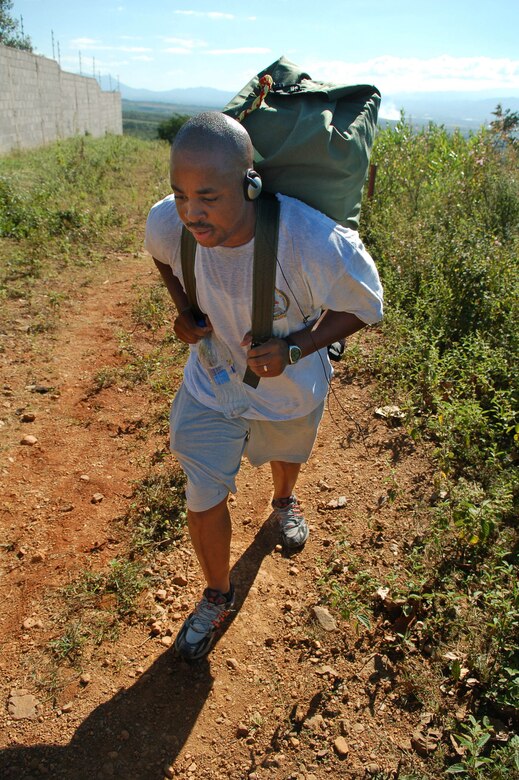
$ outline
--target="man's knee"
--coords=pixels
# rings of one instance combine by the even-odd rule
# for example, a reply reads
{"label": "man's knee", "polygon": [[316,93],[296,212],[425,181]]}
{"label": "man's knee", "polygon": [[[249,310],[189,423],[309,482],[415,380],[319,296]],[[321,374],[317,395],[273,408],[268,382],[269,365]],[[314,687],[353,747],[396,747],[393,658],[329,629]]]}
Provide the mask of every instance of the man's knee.
{"label": "man's knee", "polygon": [[210,523],[220,519],[228,513],[227,503],[228,493],[224,499],[220,501],[215,505],[205,510],[197,511],[188,508],[188,523],[193,527],[199,527]]}

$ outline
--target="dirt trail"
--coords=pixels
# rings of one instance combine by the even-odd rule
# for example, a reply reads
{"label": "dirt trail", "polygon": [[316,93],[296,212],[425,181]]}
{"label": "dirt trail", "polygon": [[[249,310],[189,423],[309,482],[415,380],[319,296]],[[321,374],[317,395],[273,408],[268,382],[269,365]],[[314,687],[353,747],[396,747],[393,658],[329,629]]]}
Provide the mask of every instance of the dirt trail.
{"label": "dirt trail", "polygon": [[[396,777],[401,764],[420,766],[409,739],[420,720],[419,709],[409,705],[395,660],[381,648],[391,628],[380,620],[367,629],[328,605],[337,627],[327,632],[316,619],[312,608],[322,603],[322,581],[335,577],[345,591],[361,577],[373,590],[400,574],[400,550],[416,535],[420,503],[428,498],[429,465],[399,430],[376,418],[371,393],[340,364],[312,462],[303,470],[298,489],[312,532],[304,551],[288,559],[276,549],[277,537],[269,518],[270,484],[268,468],[253,470],[244,462],[236,499],[231,499],[234,528],[232,552],[238,597],[236,613],[209,658],[192,667],[176,659],[166,645],[201,593],[202,583],[188,541],[156,557],[144,606],[150,616],[158,611],[164,630],[153,637],[146,619],[122,626],[118,639],[105,642],[84,656],[81,669],[66,668],[65,685],[42,685],[44,647],[59,634],[56,592],[84,571],[100,571],[125,547],[118,520],[129,509],[134,481],[145,475],[154,452],[166,446],[166,436],[141,430],[168,400],[154,397],[144,383],[130,389],[113,385],[91,393],[98,373],[121,363],[119,334],[134,329],[130,309],[139,294],[157,281],[146,255],[113,257],[102,269],[76,281],[55,331],[36,335],[26,331],[32,315],[23,301],[12,302],[16,330],[3,329],[2,400],[0,595],[4,607],[0,619],[0,778],[161,780],[165,777],[281,779]],[[12,708],[25,695],[29,717],[17,719]],[[26,434],[38,438],[33,446],[19,443]]]}

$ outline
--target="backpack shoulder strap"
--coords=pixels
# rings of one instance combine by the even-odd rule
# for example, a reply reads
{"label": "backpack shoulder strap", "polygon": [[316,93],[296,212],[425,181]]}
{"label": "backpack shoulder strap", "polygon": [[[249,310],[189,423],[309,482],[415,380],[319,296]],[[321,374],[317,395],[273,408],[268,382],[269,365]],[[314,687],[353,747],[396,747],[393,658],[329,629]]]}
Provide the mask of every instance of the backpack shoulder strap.
{"label": "backpack shoulder strap", "polygon": [[[271,338],[274,308],[274,294],[276,271],[279,218],[279,203],[276,197],[268,193],[263,193],[257,203],[257,218],[254,245],[252,304],[252,342],[257,345]],[[196,241],[191,233],[183,225],[181,240],[181,263],[185,290],[189,304],[196,319],[204,316],[198,305],[196,291],[195,265]],[[254,389],[259,384],[259,377],[247,367],[243,381]]]}
{"label": "backpack shoulder strap", "polygon": [[[268,340],[272,335],[272,329],[274,310],[274,295],[276,271],[279,222],[279,203],[275,195],[268,193],[263,193],[257,202],[257,217],[254,244],[253,284],[252,293],[252,344],[258,344]],[[257,387],[260,378],[248,368],[242,380],[252,387]]]}
{"label": "backpack shoulder strap", "polygon": [[183,225],[181,237],[181,261],[184,286],[188,301],[196,320],[200,319],[204,316],[197,303],[195,270],[195,258],[197,242],[193,235]]}

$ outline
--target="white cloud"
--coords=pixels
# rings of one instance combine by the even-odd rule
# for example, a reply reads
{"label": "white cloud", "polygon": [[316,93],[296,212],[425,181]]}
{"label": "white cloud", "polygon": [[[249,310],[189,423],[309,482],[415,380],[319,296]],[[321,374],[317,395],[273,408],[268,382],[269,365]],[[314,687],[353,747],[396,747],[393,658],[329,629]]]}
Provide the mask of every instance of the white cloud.
{"label": "white cloud", "polygon": [[187,48],[175,47],[171,47],[163,50],[163,52],[168,54],[183,55],[189,55],[193,54],[192,49]]}
{"label": "white cloud", "polygon": [[153,49],[146,47],[127,46],[115,45],[106,45],[97,40],[89,38],[79,38],[71,40],[70,45],[71,48],[76,48],[83,51],[89,50],[94,51],[109,51],[131,53],[145,53],[152,52]]}
{"label": "white cloud", "polygon": [[199,48],[207,46],[206,42],[202,40],[193,39],[189,39],[170,37],[164,37],[163,39],[165,43],[184,49],[190,49]]}
{"label": "white cloud", "polygon": [[382,119],[396,121],[400,120],[401,113],[393,102],[389,102],[382,100],[379,111],[379,117]]}
{"label": "white cloud", "polygon": [[207,12],[188,10],[175,10],[174,13],[180,15],[202,17],[213,19],[217,19],[232,20],[236,18],[235,15],[226,13],[216,12]]}
{"label": "white cloud", "polygon": [[147,62],[153,62],[154,58],[148,55],[138,55],[138,56],[131,57],[132,61]]}
{"label": "white cloud", "polygon": [[339,60],[308,62],[307,67],[313,78],[328,81],[348,83],[374,83],[382,92],[387,94],[411,92],[458,91],[477,91],[489,89],[519,89],[519,60],[500,58],[476,57],[454,57],[447,54],[434,58],[426,59],[383,56],[361,62],[355,63]]}
{"label": "white cloud", "polygon": [[99,41],[95,39],[84,37],[86,38],[80,38],[72,39],[70,43],[72,47],[81,48],[91,48],[99,45]]}
{"label": "white cloud", "polygon": [[218,49],[208,50],[207,53],[211,55],[218,55],[216,56],[225,55],[248,54],[266,54],[271,53],[271,49],[267,48],[257,47],[241,47],[243,48],[223,49]]}

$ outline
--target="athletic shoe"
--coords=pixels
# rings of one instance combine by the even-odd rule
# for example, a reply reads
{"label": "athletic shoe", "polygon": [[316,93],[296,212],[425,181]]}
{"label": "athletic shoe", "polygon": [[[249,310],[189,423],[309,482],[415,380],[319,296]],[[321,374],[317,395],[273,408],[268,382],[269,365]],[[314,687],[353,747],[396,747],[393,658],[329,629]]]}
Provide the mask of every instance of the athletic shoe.
{"label": "athletic shoe", "polygon": [[282,542],[285,548],[290,549],[296,549],[303,546],[308,538],[309,532],[308,526],[302,512],[298,501],[296,497],[293,495],[288,498],[277,499],[272,501],[272,506],[274,510],[274,517],[279,522],[280,526]]}
{"label": "athletic shoe", "polygon": [[234,603],[234,588],[231,584],[230,594],[223,594],[219,591],[209,588],[205,589],[201,600],[193,612],[188,616],[175,640],[174,647],[178,654],[188,661],[198,660],[207,654],[215,641],[218,630],[231,611]]}

